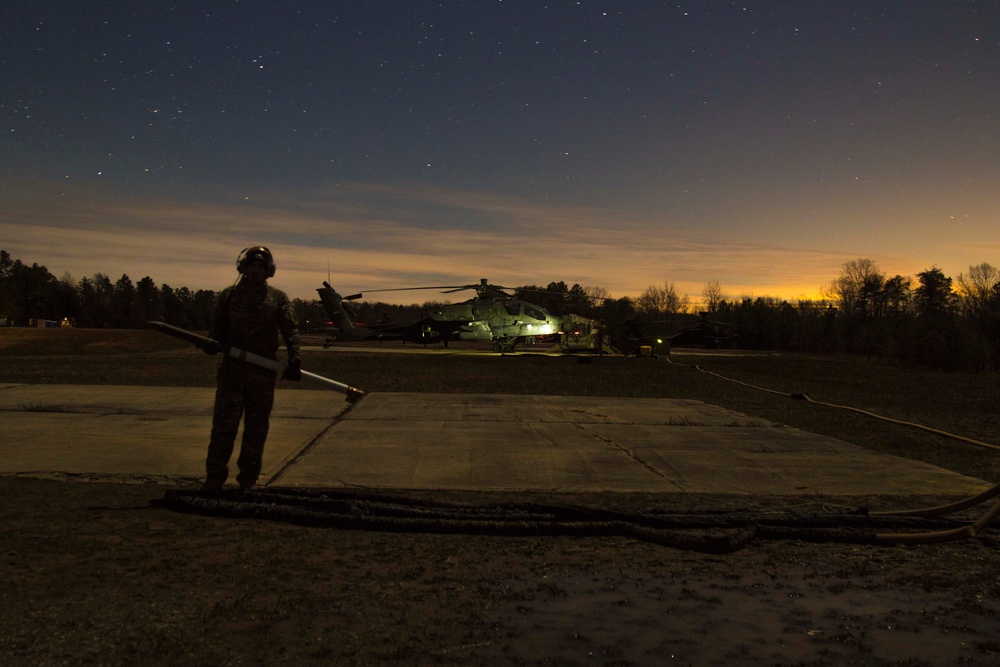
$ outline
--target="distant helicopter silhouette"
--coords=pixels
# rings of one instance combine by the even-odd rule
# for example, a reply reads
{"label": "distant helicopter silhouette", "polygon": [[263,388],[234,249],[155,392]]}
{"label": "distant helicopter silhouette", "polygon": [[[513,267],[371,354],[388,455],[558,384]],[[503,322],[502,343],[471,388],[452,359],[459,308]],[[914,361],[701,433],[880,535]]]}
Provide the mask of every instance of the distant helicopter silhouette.
{"label": "distant helicopter silhouette", "polygon": [[[649,347],[655,353],[668,353],[672,347],[699,347],[709,349],[737,349],[740,344],[740,336],[727,330],[737,325],[708,319],[709,312],[702,312],[697,315],[689,314],[678,314],[669,319],[640,321],[638,318],[627,322],[628,339],[625,346],[625,353],[638,355],[643,346]],[[665,325],[676,332],[669,335],[647,335],[642,330],[649,325]]]}

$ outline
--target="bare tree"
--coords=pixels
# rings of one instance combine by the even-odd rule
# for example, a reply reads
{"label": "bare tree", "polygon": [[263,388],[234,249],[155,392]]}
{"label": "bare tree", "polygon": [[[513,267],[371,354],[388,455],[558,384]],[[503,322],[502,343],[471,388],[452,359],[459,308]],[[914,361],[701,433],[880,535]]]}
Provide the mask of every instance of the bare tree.
{"label": "bare tree", "polygon": [[662,288],[652,284],[637,298],[637,310],[648,315],[684,313],[688,311],[689,300],[687,295],[679,296],[673,282],[667,281]]}
{"label": "bare tree", "polygon": [[584,314],[589,316],[596,317],[599,310],[603,308],[606,303],[612,300],[610,293],[606,288],[595,286],[582,287],[585,298],[585,302],[586,306]]}
{"label": "bare tree", "polygon": [[716,281],[709,281],[703,289],[702,294],[705,301],[706,310],[711,313],[717,313],[724,298],[720,284]]}
{"label": "bare tree", "polygon": [[970,266],[968,276],[960,273],[956,279],[957,287],[956,291],[960,301],[960,306],[963,312],[978,316],[985,313],[991,296],[1000,283],[1000,270],[986,262],[974,266]]}
{"label": "bare tree", "polygon": [[592,300],[594,306],[600,306],[600,302],[611,299],[610,293],[608,290],[602,287],[594,286],[583,287],[586,296]]}
{"label": "bare tree", "polygon": [[846,262],[843,266],[841,275],[831,284],[828,297],[846,314],[860,316],[864,318],[880,315],[882,309],[881,296],[886,277],[880,271],[874,261],[869,259],[858,259]]}

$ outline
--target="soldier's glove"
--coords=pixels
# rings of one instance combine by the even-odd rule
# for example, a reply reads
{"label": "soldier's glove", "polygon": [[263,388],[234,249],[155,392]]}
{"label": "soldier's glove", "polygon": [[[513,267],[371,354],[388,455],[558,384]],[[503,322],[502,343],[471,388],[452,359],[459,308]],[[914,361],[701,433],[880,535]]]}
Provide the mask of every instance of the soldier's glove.
{"label": "soldier's glove", "polygon": [[290,381],[301,381],[301,361],[294,361],[289,363],[283,372],[282,379]]}
{"label": "soldier's glove", "polygon": [[220,352],[220,348],[218,343],[214,340],[205,344],[202,348],[205,353],[210,356],[215,356]]}

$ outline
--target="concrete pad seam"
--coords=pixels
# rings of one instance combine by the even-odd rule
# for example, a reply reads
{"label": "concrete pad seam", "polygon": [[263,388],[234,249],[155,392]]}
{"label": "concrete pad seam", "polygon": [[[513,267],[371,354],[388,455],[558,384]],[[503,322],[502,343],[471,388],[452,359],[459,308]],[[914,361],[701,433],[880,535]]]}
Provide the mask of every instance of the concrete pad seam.
{"label": "concrete pad seam", "polygon": [[47,469],[10,472],[0,472],[0,478],[22,478],[45,479],[62,481],[109,482],[124,484],[154,484],[160,486],[178,486],[185,485],[201,480],[199,476],[168,474],[159,475],[144,473],[73,472]]}
{"label": "concrete pad seam", "polygon": [[345,409],[336,416],[323,428],[313,437],[307,441],[298,449],[290,453],[276,465],[276,471],[273,475],[269,475],[261,485],[265,487],[277,481],[292,464],[298,459],[304,455],[330,432],[333,428],[347,417],[350,413],[363,399],[350,403]]}
{"label": "concrete pad seam", "polygon": [[589,408],[571,408],[567,410],[570,413],[574,413],[591,417],[595,417],[604,420],[604,423],[609,424],[627,424],[622,420],[616,419],[609,415],[598,412]]}
{"label": "concrete pad seam", "polygon": [[607,446],[624,454],[632,460],[642,466],[655,475],[677,488],[678,492],[684,490],[677,482],[671,479],[654,466],[640,456],[635,452],[609,438],[606,438],[591,432],[587,429],[585,424],[576,423],[575,426],[586,434]]}
{"label": "concrete pad seam", "polygon": [[27,404],[22,404],[17,407],[0,407],[0,412],[23,412],[69,414],[105,416],[139,416],[163,414],[176,414],[172,412],[164,412],[158,413],[154,411],[134,408],[126,408],[106,406],[88,406],[55,404],[42,406]]}

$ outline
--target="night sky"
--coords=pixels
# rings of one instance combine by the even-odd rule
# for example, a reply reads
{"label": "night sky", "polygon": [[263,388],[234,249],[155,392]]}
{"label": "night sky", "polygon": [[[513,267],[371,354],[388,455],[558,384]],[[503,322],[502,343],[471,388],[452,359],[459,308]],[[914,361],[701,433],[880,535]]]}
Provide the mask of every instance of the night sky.
{"label": "night sky", "polygon": [[[627,297],[668,282],[697,302],[706,283],[717,280],[727,297],[816,298],[850,259],[872,258],[886,274],[910,276],[936,265],[952,278],[978,263],[1000,264],[1000,3],[993,1],[690,2],[495,0],[459,2],[68,1],[7,0],[0,33],[0,249],[78,280],[98,272],[196,289],[219,289],[235,281],[235,256],[249,244],[272,248],[279,270],[271,283],[307,300],[325,278],[343,291],[477,282],[483,276],[501,285],[575,283]],[[433,293],[403,292],[401,303],[444,297]]]}

